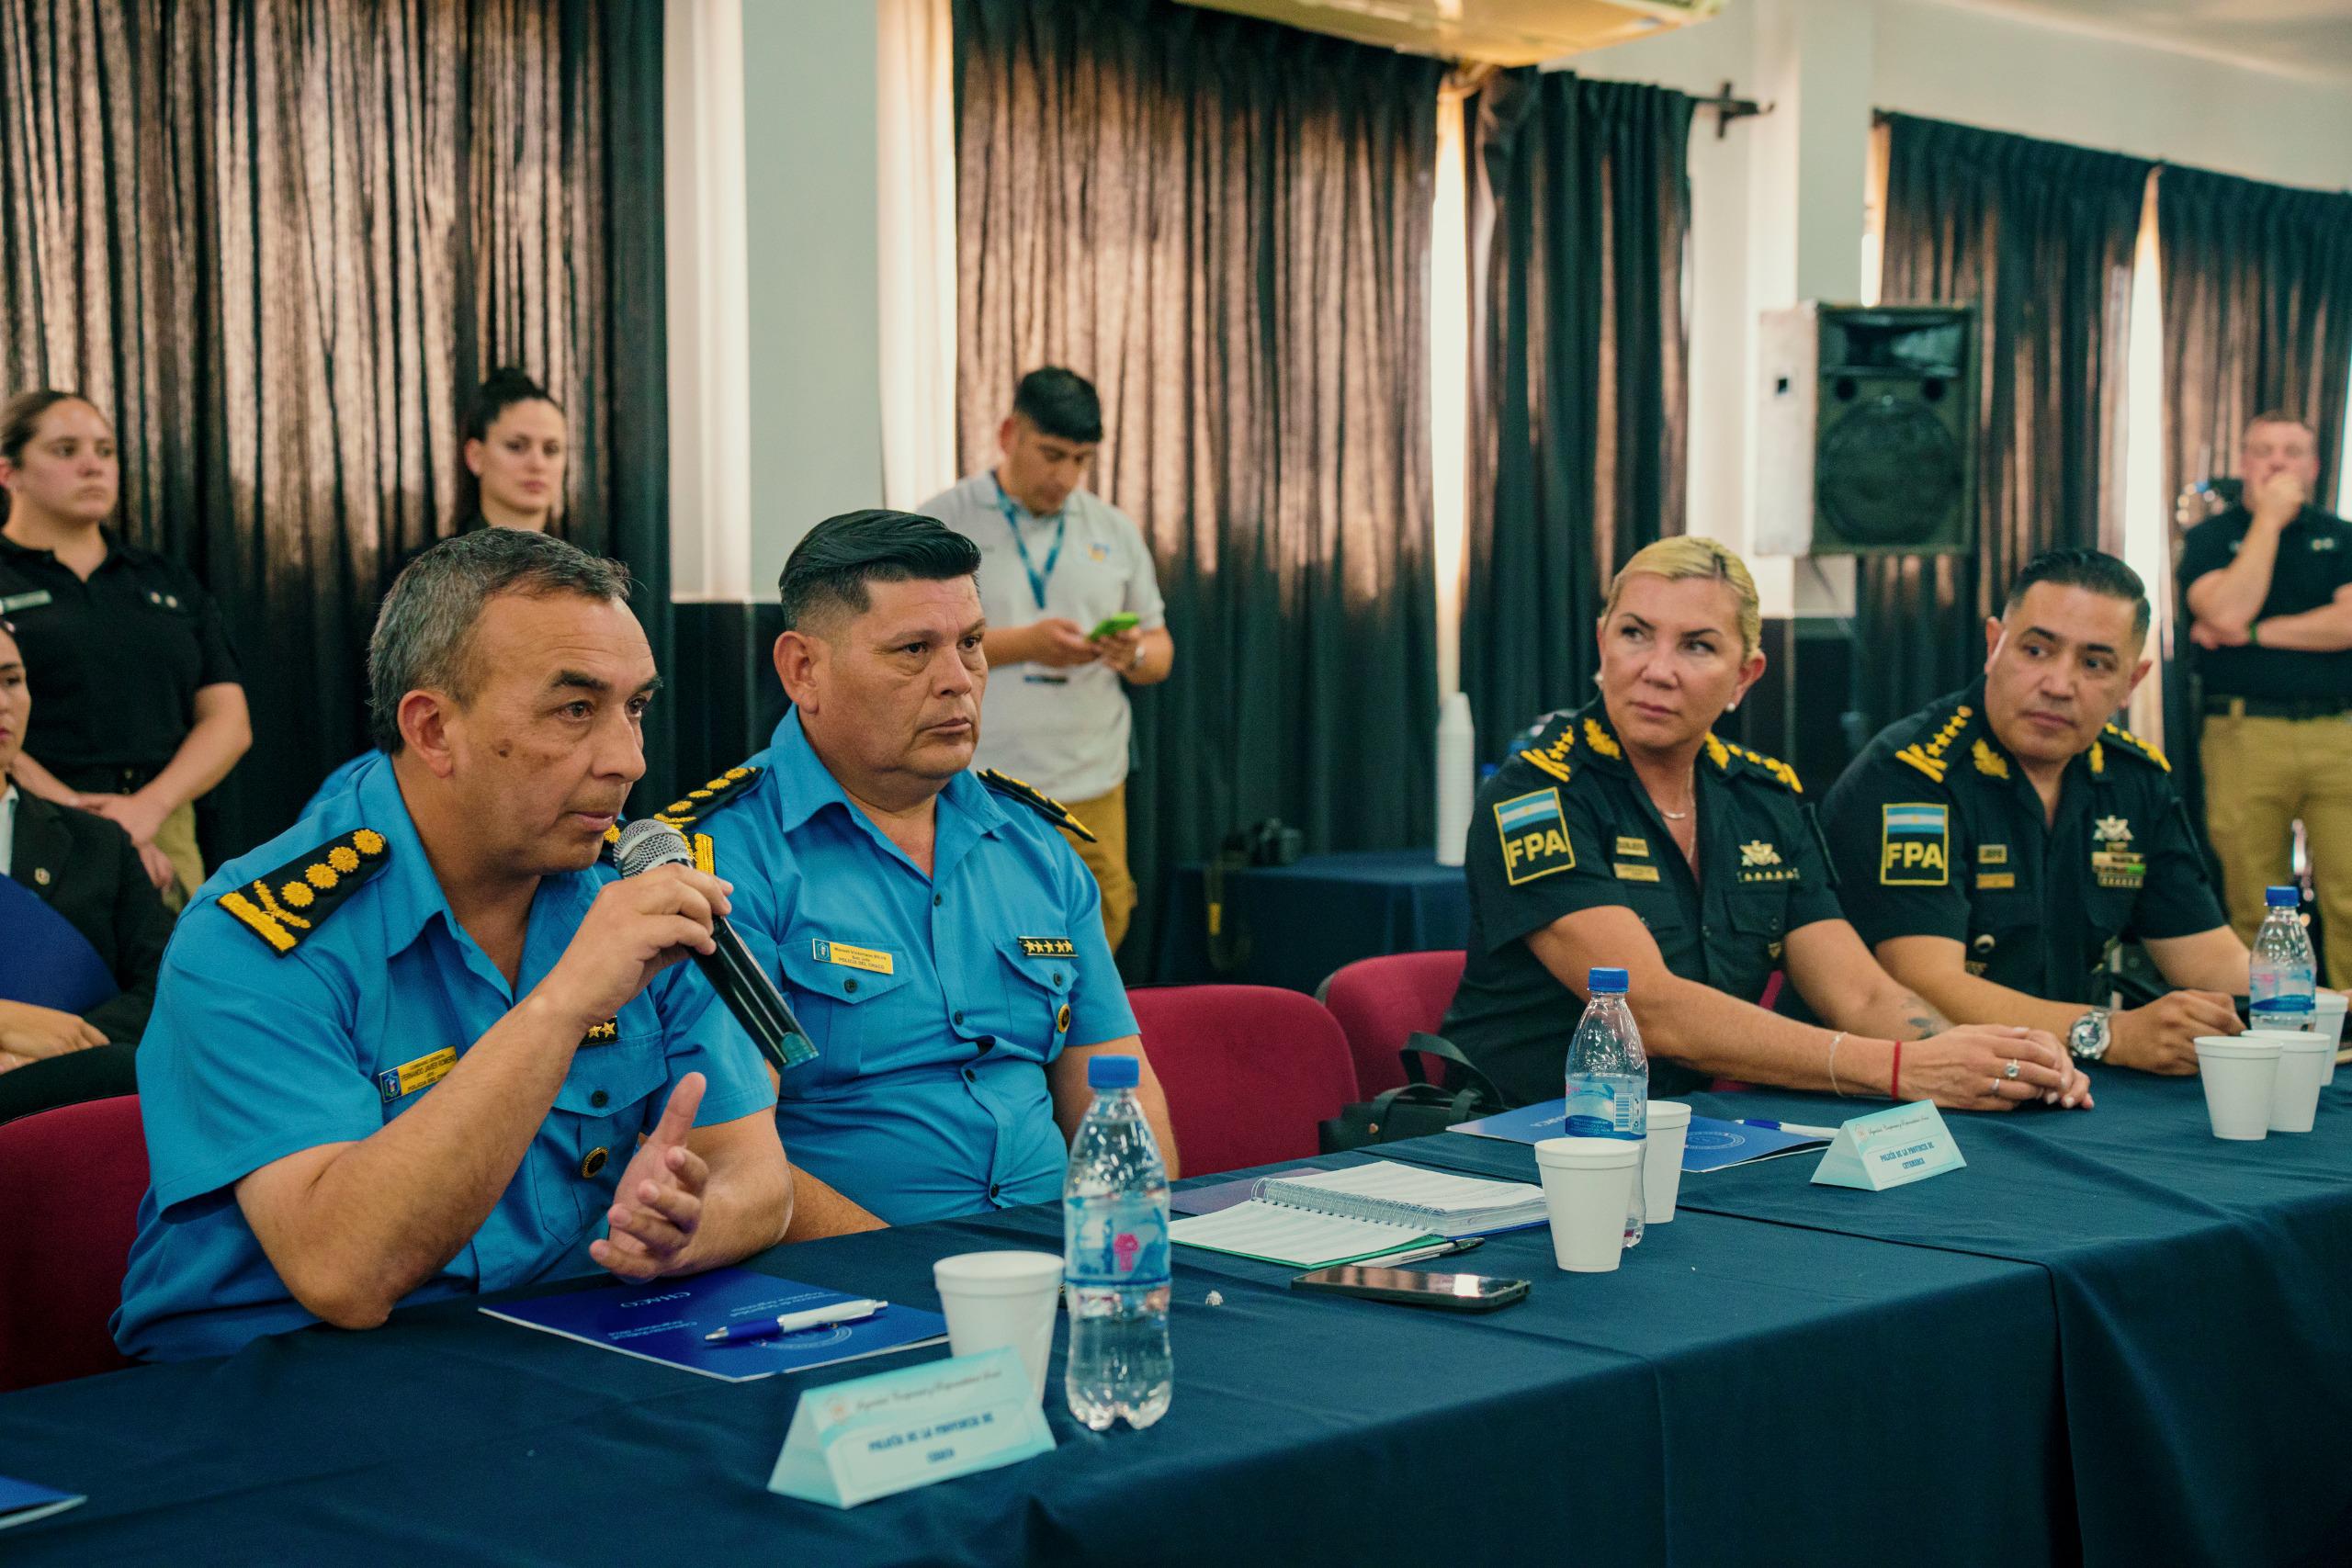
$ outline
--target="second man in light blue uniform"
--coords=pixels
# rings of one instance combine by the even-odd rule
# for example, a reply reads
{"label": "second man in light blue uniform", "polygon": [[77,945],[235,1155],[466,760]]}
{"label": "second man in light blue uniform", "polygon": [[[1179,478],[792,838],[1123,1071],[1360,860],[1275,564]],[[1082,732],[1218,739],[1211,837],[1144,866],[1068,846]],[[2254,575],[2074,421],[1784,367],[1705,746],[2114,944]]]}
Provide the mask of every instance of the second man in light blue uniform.
{"label": "second man in light blue uniform", "polygon": [[[776,1117],[797,1163],[795,1239],[1057,1199],[1069,1134],[1089,1105],[1084,1060],[1098,1050],[1144,1055],[1100,919],[1100,889],[1058,830],[1069,818],[1057,804],[1005,778],[970,771],[987,676],[975,546],[931,518],[874,510],[820,523],[792,553],[780,582],[786,626],[773,657],[792,706],[765,750],[662,814],[713,842],[716,872],[733,886],[731,924],[784,990],[820,1055],[784,1073]],[[1141,1095],[1173,1176],[1177,1158],[1163,1097],[1147,1059]]]}

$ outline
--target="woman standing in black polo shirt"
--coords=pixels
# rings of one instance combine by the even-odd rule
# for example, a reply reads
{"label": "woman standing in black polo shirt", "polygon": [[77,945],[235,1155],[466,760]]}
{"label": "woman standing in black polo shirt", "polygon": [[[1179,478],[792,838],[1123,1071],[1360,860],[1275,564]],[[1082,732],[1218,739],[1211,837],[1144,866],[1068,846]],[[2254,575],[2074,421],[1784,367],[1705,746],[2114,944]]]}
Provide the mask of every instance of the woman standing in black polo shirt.
{"label": "woman standing in black polo shirt", "polygon": [[0,404],[0,487],[7,500],[0,532],[0,611],[14,622],[28,670],[43,695],[12,775],[32,794],[112,818],[130,834],[150,875],[175,908],[192,894],[205,875],[195,837],[193,802],[218,784],[252,743],[247,705],[218,607],[187,570],[158,554],[123,545],[104,525],[118,504],[119,473],[112,428],[99,410],[75,393],[44,389]]}

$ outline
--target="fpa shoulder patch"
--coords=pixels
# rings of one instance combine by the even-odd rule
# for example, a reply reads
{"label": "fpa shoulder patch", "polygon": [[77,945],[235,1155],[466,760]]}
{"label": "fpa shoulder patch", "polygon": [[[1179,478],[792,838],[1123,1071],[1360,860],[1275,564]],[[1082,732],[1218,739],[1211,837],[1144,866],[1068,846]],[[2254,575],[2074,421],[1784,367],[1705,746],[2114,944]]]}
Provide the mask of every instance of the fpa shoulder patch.
{"label": "fpa shoulder patch", "polygon": [[268,874],[219,896],[216,902],[280,956],[291,952],[351,895],[389,863],[389,847],[382,834],[364,827],[330,840]]}
{"label": "fpa shoulder patch", "polygon": [[1064,829],[1089,843],[1098,842],[1097,837],[1060,803],[1023,782],[991,769],[981,769],[977,775],[987,787],[1028,807],[1056,826]]}
{"label": "fpa shoulder patch", "polygon": [[1553,873],[1573,869],[1576,863],[1556,787],[1551,787],[1497,802],[1493,807],[1508,884],[1518,886]]}
{"label": "fpa shoulder patch", "polygon": [[1883,828],[1879,881],[1884,886],[1940,886],[1950,885],[1949,807],[1941,803],[1913,803],[1883,804]]}
{"label": "fpa shoulder patch", "polygon": [[654,815],[672,827],[681,829],[725,805],[749,788],[761,776],[763,770],[749,766],[738,766],[709,781],[701,787],[687,792]]}

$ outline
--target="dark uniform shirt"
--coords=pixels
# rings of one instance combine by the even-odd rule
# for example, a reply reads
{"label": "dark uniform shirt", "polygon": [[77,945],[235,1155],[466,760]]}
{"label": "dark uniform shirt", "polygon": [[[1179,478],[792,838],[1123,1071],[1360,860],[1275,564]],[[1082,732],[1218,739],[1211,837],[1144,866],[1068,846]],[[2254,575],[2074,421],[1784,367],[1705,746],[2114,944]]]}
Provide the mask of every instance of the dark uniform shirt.
{"label": "dark uniform shirt", "polygon": [[2088,1003],[2100,995],[2093,973],[2116,938],[2181,938],[2225,924],[2164,758],[2113,724],[2064,774],[2054,821],[2019,763],[2004,750],[1984,716],[1982,681],[1882,731],[1826,797],[1826,822],[1848,916],[1868,944],[1913,934],[1962,941],[1969,971],[2000,985],[2050,1000]]}
{"label": "dark uniform shirt", "polygon": [[[2352,649],[2323,652],[2247,646],[2198,650],[2197,662],[2206,695],[2287,699],[2338,699],[2352,705]],[[2301,614],[2329,604],[2340,588],[2352,582],[2352,523],[2309,505],[2280,534],[2270,585],[2256,619]],[[2177,575],[2184,593],[2200,577],[2231,565],[2252,523],[2245,508],[2233,507],[2196,525],[2187,535]]]}
{"label": "dark uniform shirt", "polygon": [[[1531,950],[1525,938],[1566,915],[1604,905],[1628,907],[1647,925],[1669,972],[1754,1003],[1781,962],[1788,931],[1840,915],[1828,863],[1793,773],[1785,765],[1709,737],[1695,772],[1698,863],[1704,876],[1696,876],[1624,757],[1598,700],[1585,709],[1558,716],[1481,786],[1465,855],[1472,918],[1464,973],[1443,1031],[1515,1106],[1560,1095],[1567,1046],[1582,1006]],[[1705,1087],[1704,1076],[1652,1055],[1650,1092],[1663,1097]],[[1630,998],[1638,1020],[1643,998]]]}
{"label": "dark uniform shirt", "polygon": [[126,546],[108,530],[107,557],[85,581],[48,550],[29,548],[0,536],[0,614],[14,624],[36,701],[23,750],[73,789],[120,793],[140,787],[170,761],[195,723],[194,694],[203,686],[240,680],[219,607],[186,568],[154,552]]}

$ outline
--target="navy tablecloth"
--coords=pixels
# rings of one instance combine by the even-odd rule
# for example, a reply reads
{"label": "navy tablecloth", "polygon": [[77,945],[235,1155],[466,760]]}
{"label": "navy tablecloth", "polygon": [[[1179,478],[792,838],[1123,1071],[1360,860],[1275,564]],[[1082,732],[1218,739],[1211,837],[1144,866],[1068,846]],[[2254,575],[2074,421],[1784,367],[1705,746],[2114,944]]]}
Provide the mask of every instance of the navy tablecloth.
{"label": "navy tablecloth", "polygon": [[[2156,1078],[2119,1069],[2096,1074],[2096,1111],[1947,1116],[1968,1167],[1883,1194],[1811,1185],[1818,1156],[1801,1155],[1685,1179],[1683,1209],[1922,1249],[2030,1263],[2047,1271],[2054,1291],[2071,1486],[2088,1562],[2352,1562],[2352,1443],[2344,1427],[2352,1386],[2352,1075],[2325,1091],[2314,1133],[2240,1144],[2211,1138],[2198,1079]],[[1754,1091],[1685,1097],[1700,1114],[1831,1124],[1861,1110],[1822,1096]],[[1481,1174],[1534,1179],[1529,1147],[1452,1134],[1397,1146],[1405,1157]],[[1984,1370],[1986,1388],[2007,1374],[1996,1364]]]}
{"label": "navy tablecloth", "polygon": [[[1575,1278],[1554,1271],[1543,1230],[1498,1237],[1475,1255],[1480,1270],[1533,1280],[1528,1302],[1487,1317],[1466,1317],[1288,1292],[1288,1269],[1179,1249],[1173,1321],[1177,1392],[1170,1415],[1148,1432],[1087,1433],[1060,1405],[1058,1352],[1047,1404],[1058,1450],[1032,1461],[841,1512],[768,1495],[763,1488],[801,1389],[906,1359],[730,1386],[500,1323],[454,1303],[406,1314],[370,1334],[306,1331],[214,1361],[147,1368],[0,1397],[0,1472],[90,1494],[82,1508],[0,1536],[0,1557],[13,1565],[154,1561],[823,1562],[1364,1562],[1442,1553],[1448,1561],[1745,1563],[1880,1560],[1895,1541],[1905,1562],[2025,1566],[2073,1557],[2052,1293],[2041,1269],[2012,1262],[1697,1212],[1657,1232],[1616,1275]],[[834,1239],[764,1254],[758,1267],[808,1281],[931,1306],[930,1263],[954,1251],[1058,1242],[1057,1212],[1043,1209]]]}
{"label": "navy tablecloth", "polygon": [[1439,866],[1430,851],[1377,851],[1304,856],[1291,866],[1241,868],[1227,872],[1226,921],[1248,945],[1241,963],[1223,974],[1211,965],[1206,936],[1205,871],[1199,863],[1180,866],[1166,894],[1154,977],[1161,983],[1226,982],[1274,986],[1312,993],[1336,969],[1359,959],[1404,952],[1463,948],[1468,936],[1468,898],[1462,868]]}

